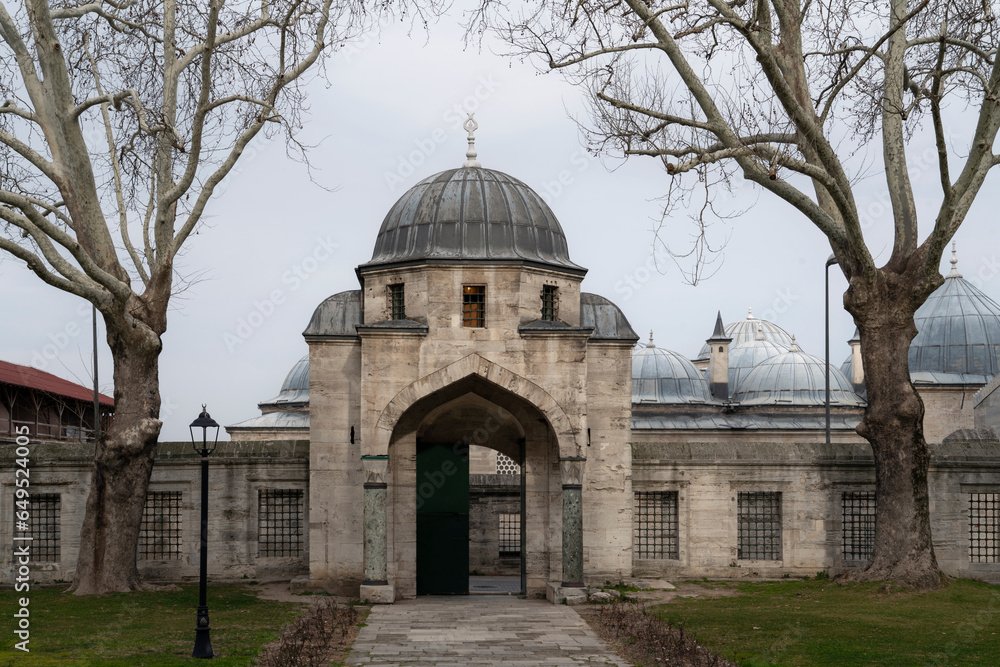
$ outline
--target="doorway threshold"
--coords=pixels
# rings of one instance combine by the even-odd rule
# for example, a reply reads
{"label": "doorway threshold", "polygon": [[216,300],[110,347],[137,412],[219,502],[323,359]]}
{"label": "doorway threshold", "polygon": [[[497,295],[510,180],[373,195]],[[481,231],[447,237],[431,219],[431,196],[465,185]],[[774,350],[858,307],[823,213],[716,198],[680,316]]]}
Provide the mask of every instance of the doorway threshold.
{"label": "doorway threshold", "polygon": [[521,594],[521,581],[520,576],[469,576],[469,595],[517,595]]}

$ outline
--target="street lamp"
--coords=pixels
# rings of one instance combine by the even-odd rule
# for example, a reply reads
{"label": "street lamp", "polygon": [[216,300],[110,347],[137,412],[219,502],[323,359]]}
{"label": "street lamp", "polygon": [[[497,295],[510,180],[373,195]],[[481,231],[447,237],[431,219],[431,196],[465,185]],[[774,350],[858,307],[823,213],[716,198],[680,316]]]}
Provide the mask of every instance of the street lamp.
{"label": "street lamp", "polygon": [[[211,644],[209,617],[207,603],[207,554],[208,516],[207,512],[208,496],[208,457],[216,448],[219,426],[206,411],[206,407],[203,403],[202,411],[196,420],[189,426],[194,450],[201,455],[201,527],[200,550],[200,588],[199,605],[197,609],[196,639],[192,657],[197,658],[210,658],[214,656]],[[196,429],[201,429],[201,443],[199,444],[196,437]],[[208,436],[209,429],[215,429],[211,440]]]}
{"label": "street lamp", "polygon": [[830,316],[829,293],[829,268],[838,263],[835,255],[832,253],[826,262],[825,271],[825,442],[830,445],[831,439],[830,383]]}

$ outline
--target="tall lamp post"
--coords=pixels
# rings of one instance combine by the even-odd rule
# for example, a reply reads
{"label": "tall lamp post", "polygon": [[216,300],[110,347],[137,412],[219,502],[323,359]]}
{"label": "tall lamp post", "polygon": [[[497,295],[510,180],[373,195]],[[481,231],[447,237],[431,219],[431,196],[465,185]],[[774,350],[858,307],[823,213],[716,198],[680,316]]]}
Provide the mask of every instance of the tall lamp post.
{"label": "tall lamp post", "polygon": [[831,254],[826,262],[825,271],[825,442],[830,445],[831,439],[831,420],[830,397],[830,316],[829,293],[829,268],[838,263],[835,255]]}
{"label": "tall lamp post", "polygon": [[[199,605],[197,609],[196,637],[192,657],[197,658],[214,658],[210,636],[210,626],[207,602],[207,581],[208,491],[208,457],[216,448],[219,429],[219,424],[214,421],[206,411],[206,407],[203,403],[202,411],[196,420],[189,427],[194,448],[201,456],[201,525],[200,548],[200,586]],[[197,440],[196,429],[201,429],[201,443]],[[215,429],[212,438],[207,437],[209,429]]]}

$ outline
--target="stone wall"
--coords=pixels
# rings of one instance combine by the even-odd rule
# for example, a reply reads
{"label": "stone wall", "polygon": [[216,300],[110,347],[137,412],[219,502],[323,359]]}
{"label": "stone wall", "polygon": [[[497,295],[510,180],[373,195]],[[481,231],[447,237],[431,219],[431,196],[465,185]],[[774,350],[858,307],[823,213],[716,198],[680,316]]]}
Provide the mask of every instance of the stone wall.
{"label": "stone wall", "polygon": [[469,565],[470,572],[482,575],[515,576],[520,574],[520,556],[500,557],[500,514],[517,515],[519,523],[520,511],[520,475],[475,474],[470,476],[469,520],[470,524]]}
{"label": "stone wall", "polygon": [[925,413],[923,424],[925,438],[928,443],[940,443],[951,433],[959,429],[970,429],[975,427],[973,402],[974,396],[982,385],[964,386],[951,386],[945,385],[937,386],[917,385],[918,392],[924,403]]}
{"label": "stone wall", "polygon": [[[721,446],[715,443],[656,443],[654,433],[636,433],[633,448],[633,491],[638,492],[662,491],[676,492],[677,554],[670,558],[642,558],[633,542],[633,576],[694,577],[769,577],[813,575],[819,570],[834,573],[863,564],[844,558],[845,525],[844,494],[874,492],[874,465],[868,445],[814,443],[791,446],[784,443],[734,442]],[[932,447],[932,461],[929,477],[934,544],[939,566],[950,576],[975,578],[1000,583],[1000,562],[974,563],[970,557],[970,493],[1000,493],[1000,441],[979,439],[961,432]],[[780,558],[750,559],[741,557],[739,508],[741,493],[780,493]],[[753,525],[744,521],[744,530]]]}
{"label": "stone wall", "polygon": [[[287,579],[308,573],[308,466],[309,446],[307,441],[220,443],[210,458],[208,573],[213,581]],[[30,446],[31,494],[59,496],[59,557],[56,561],[31,563],[32,582],[70,582],[74,574],[92,464],[90,447],[35,441]],[[139,559],[139,572],[144,579],[155,581],[196,580],[199,571],[201,462],[189,443],[161,443],[149,486],[149,492],[173,494],[170,504],[177,517],[171,528],[180,530],[171,540],[170,559]],[[293,555],[267,556],[259,552],[259,495],[261,491],[301,492],[301,518],[297,548],[293,540],[282,540]],[[14,443],[0,441],[0,574],[3,581],[13,582],[14,454]],[[296,496],[290,495],[286,500],[296,503]]]}

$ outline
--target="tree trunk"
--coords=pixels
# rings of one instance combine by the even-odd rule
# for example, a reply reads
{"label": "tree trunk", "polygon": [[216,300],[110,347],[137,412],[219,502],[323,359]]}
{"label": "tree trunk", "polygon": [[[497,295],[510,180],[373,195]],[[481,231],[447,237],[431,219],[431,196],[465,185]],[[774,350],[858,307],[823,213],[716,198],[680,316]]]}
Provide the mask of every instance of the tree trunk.
{"label": "tree trunk", "polygon": [[137,547],[141,520],[161,426],[159,419],[160,399],[158,380],[158,359],[161,349],[159,338],[146,329],[144,335],[123,322],[118,325],[105,316],[114,363],[115,411],[113,426],[96,445],[90,488],[80,540],[80,549],[72,589],[78,595],[137,590],[143,587],[137,569]]}
{"label": "tree trunk", "polygon": [[872,446],[875,461],[877,514],[873,557],[866,567],[847,576],[855,581],[887,581],[909,588],[930,588],[941,584],[941,575],[934,553],[929,515],[928,470],[930,456],[923,432],[924,405],[911,382],[908,365],[909,346],[917,331],[913,317],[917,305],[925,299],[915,295],[917,281],[911,276],[887,273],[884,269],[879,271],[879,285],[861,297],[854,283],[845,296],[845,303],[859,327],[868,406],[858,431]]}

